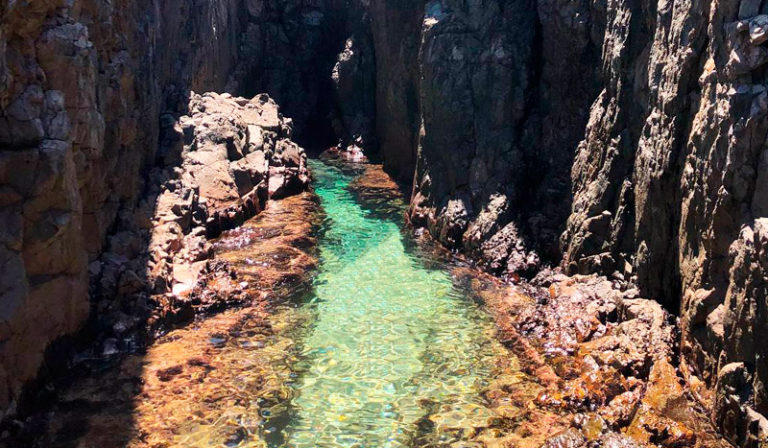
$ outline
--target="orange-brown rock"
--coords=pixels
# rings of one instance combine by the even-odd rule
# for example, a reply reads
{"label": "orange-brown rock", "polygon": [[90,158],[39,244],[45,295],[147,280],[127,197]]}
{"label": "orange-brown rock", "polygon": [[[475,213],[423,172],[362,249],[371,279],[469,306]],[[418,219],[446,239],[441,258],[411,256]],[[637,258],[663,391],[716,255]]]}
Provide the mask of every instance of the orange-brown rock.
{"label": "orange-brown rock", "polygon": [[[260,430],[258,416],[279,402],[285,401],[291,372],[286,361],[293,343],[286,333],[305,321],[282,301],[307,285],[309,274],[316,264],[314,235],[321,216],[316,197],[311,192],[304,193],[269,203],[266,210],[240,228],[225,232],[214,244],[214,259],[209,262],[215,269],[205,268],[201,279],[185,299],[155,311],[168,313],[174,307],[184,309],[195,308],[186,315],[194,316],[213,309],[229,308],[162,336],[143,353],[132,353],[110,369],[103,365],[89,373],[81,372],[73,382],[56,383],[54,400],[0,437],[0,448],[88,446],[137,448],[179,447],[202,442],[205,446],[222,445],[235,436],[247,439],[249,433]],[[180,437],[182,431],[193,439]]]}

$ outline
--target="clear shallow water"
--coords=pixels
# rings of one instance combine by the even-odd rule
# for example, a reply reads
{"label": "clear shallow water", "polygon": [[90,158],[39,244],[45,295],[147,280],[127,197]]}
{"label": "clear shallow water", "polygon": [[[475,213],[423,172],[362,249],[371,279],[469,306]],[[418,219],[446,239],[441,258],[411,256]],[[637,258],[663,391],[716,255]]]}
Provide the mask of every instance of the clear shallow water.
{"label": "clear shallow water", "polygon": [[327,217],[320,243],[320,270],[315,279],[311,299],[303,305],[313,314],[312,324],[302,332],[298,360],[293,370],[299,375],[293,384],[294,394],[279,439],[273,446],[303,447],[370,447],[449,446],[468,437],[470,427],[483,427],[491,416],[479,394],[490,380],[496,357],[503,351],[494,337],[491,319],[467,297],[467,292],[455,286],[448,272],[416,249],[407,245],[399,220],[387,219],[363,208],[348,188],[354,177],[315,160],[312,165],[316,189]]}

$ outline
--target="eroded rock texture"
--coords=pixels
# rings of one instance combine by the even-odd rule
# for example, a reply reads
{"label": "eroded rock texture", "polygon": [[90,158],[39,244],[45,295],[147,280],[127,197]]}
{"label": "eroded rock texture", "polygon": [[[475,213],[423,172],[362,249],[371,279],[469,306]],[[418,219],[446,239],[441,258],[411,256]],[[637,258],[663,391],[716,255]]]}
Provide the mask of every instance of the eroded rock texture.
{"label": "eroded rock texture", "polygon": [[523,1],[505,5],[489,1],[481,7],[472,7],[461,2],[431,3],[426,16],[420,60],[422,71],[421,93],[422,129],[420,140],[417,194],[413,200],[413,220],[425,224],[440,241],[452,247],[462,247],[487,258],[493,270],[504,270],[509,262],[518,264],[513,270],[533,270],[538,262],[536,256],[519,253],[511,257],[509,252],[518,250],[518,229],[509,216],[520,193],[514,180],[521,175],[523,152],[520,147],[532,58],[534,30],[529,24],[535,19],[534,2]]}
{"label": "eroded rock texture", "polygon": [[[571,272],[584,271],[615,272],[636,282],[642,295],[658,300],[683,316],[683,352],[691,357],[694,370],[711,384],[719,384],[715,407],[722,410],[724,396],[717,378],[730,362],[743,362],[751,386],[739,389],[739,406],[730,408],[732,425],[726,433],[733,442],[752,447],[757,439],[765,442],[765,420],[754,411],[766,399],[764,384],[768,377],[758,366],[764,362],[746,339],[733,336],[762,325],[756,310],[763,294],[751,286],[750,276],[765,278],[767,272],[756,262],[750,262],[750,245],[757,248],[754,256],[759,258],[760,242],[750,243],[761,234],[754,220],[765,215],[763,163],[767,121],[761,64],[765,63],[759,2],[659,2],[653,10],[623,10],[630,26],[617,29],[629,33],[620,47],[613,46],[616,36],[607,31],[604,52],[604,64],[633,63],[622,73],[635,75],[624,91],[606,87],[593,105],[585,138],[579,145],[572,173],[574,205],[563,240],[565,268]],[[629,59],[622,59],[633,39],[639,39],[644,50]],[[637,19],[639,30],[632,33],[632,21]]]}
{"label": "eroded rock texture", "polygon": [[599,6],[578,2],[521,1],[511,2],[431,2],[427,5],[420,60],[421,72],[421,132],[415,190],[411,214],[414,223],[428,227],[441,242],[473,254],[492,272],[505,275],[534,274],[541,263],[539,253],[550,259],[558,257],[557,242],[566,216],[569,193],[568,171],[573,157],[572,148],[582,136],[589,103],[596,93],[598,84],[597,56],[599,49],[596,37],[601,30]]}
{"label": "eroded rock texture", "polygon": [[99,256],[118,217],[130,214],[143,187],[140,169],[154,160],[160,128],[158,118],[161,112],[185,107],[188,88],[223,88],[237,59],[239,20],[236,0],[198,4],[192,1],[172,2],[34,0],[2,2],[0,9],[0,212],[1,219],[0,274],[2,313],[0,317],[0,407],[6,409],[19,395],[23,384],[36,373],[48,342],[79,327],[88,315],[88,262]]}
{"label": "eroded rock texture", "polygon": [[[135,212],[136,220],[122,222],[117,234],[110,238],[109,251],[88,267],[98,284],[97,294],[131,303],[130,294],[149,293],[157,321],[170,320],[161,313],[190,313],[193,301],[209,302],[194,291],[203,272],[215,269],[210,262],[212,251],[208,238],[217,238],[223,231],[235,228],[265,209],[268,199],[279,199],[308,190],[310,178],[303,149],[291,140],[292,120],[283,117],[274,101],[264,93],[250,100],[225,94],[207,93],[202,95],[192,94],[189,105],[189,114],[176,119],[172,116],[164,116],[163,138],[159,153],[164,163],[150,169],[148,187]],[[98,315],[113,313],[114,300],[104,300]],[[197,305],[198,310],[226,301],[227,297],[213,297],[213,303]],[[137,279],[134,289],[123,285],[125,277]],[[141,317],[147,310],[136,309],[131,313]],[[129,328],[125,328],[113,335],[118,340]],[[172,310],[165,309],[164,303],[172,303]]]}
{"label": "eroded rock texture", "polygon": [[[277,198],[304,188],[308,180],[303,151],[290,140],[292,124],[278,113],[276,104],[266,96],[251,100],[211,95],[189,99],[191,90],[220,90],[235,84],[245,69],[242,54],[254,51],[240,35],[248,29],[251,16],[241,14],[255,2],[228,0],[209,2],[113,2],[98,0],[3,1],[0,11],[0,241],[0,408],[12,412],[24,385],[37,373],[49,343],[80,328],[93,308],[96,324],[119,334],[140,324],[149,301],[133,299],[139,294],[164,292],[194,282],[194,269],[173,270],[180,256],[193,265],[206,257],[205,233],[215,234],[263,208],[268,193]],[[120,339],[106,338],[103,351],[114,352]],[[158,249],[146,274],[148,244]],[[190,116],[180,124],[176,120],[191,108]],[[89,303],[89,281],[91,296],[109,299]]]}
{"label": "eroded rock texture", "polygon": [[[759,0],[509,0],[316,0],[263,0],[171,1],[37,0],[1,2],[0,29],[0,408],[8,408],[38,368],[49,342],[78,328],[88,314],[88,280],[103,273],[95,261],[123,265],[130,257],[106,259],[101,254],[139,251],[131,239],[118,236],[136,218],[140,198],[160,182],[176,195],[165,202],[172,214],[212,234],[243,219],[268,191],[280,197],[301,177],[303,160],[283,124],[259,126],[266,133],[226,121],[227,111],[200,118],[212,97],[196,97],[189,112],[189,91],[268,92],[294,118],[299,136],[320,145],[339,140],[353,159],[378,151],[388,172],[400,179],[416,178],[409,218],[450,248],[470,253],[485,269],[512,279],[537,273],[543,260],[560,265],[569,274],[605,274],[634,296],[658,301],[679,316],[685,372],[715,388],[712,414],[730,440],[744,447],[765,443],[767,362],[759,344],[765,328],[765,219],[768,212],[768,96],[765,64],[768,60],[768,5]],[[215,171],[222,183],[221,195],[207,197],[205,212],[187,214],[205,196],[206,182],[184,183],[184,168]],[[269,101],[218,98],[210,108],[252,106],[263,111]],[[211,139],[198,127],[208,119],[231,131]],[[129,293],[142,281],[120,273],[113,286]],[[177,166],[183,169],[174,177],[152,179],[150,168]],[[191,151],[191,145],[209,141],[211,151]]]}
{"label": "eroded rock texture", "polygon": [[727,429],[729,439],[746,447],[765,442],[766,360],[752,344],[764,323],[762,282],[768,274],[760,263],[761,220],[768,206],[765,139],[768,128],[765,81],[767,5],[757,0],[544,2],[456,2],[448,0],[426,4],[419,61],[421,130],[411,220],[450,247],[468,252],[490,271],[509,276],[536,273],[541,258],[560,264],[568,274],[600,273],[637,287],[639,296],[655,300],[682,316],[682,352],[690,362],[689,371],[717,389],[715,418]]}

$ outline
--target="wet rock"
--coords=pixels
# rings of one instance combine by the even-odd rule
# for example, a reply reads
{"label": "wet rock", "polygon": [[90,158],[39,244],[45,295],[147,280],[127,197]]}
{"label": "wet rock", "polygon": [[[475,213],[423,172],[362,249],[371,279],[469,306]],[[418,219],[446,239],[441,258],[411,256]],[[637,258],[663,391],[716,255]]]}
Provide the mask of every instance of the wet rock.
{"label": "wet rock", "polygon": [[600,446],[607,448],[638,448],[642,446],[632,439],[621,434],[610,432],[603,436],[600,440]]}
{"label": "wet rock", "polygon": [[614,397],[600,413],[609,426],[615,429],[628,426],[636,412],[641,396],[640,390],[636,390],[624,392]]}
{"label": "wet rock", "polygon": [[644,443],[652,443],[664,446],[691,446],[695,444],[696,434],[682,422],[684,415],[689,412],[689,401],[674,367],[669,364],[665,359],[659,359],[654,364],[649,375],[647,387],[643,398],[632,422],[627,430],[627,434],[634,439]]}
{"label": "wet rock", "polygon": [[[570,277],[549,273],[536,279],[547,294],[546,300],[510,302],[510,298],[524,286],[511,287],[501,294],[508,299],[497,299],[493,289],[485,285],[479,294],[494,313],[502,312],[507,318],[496,318],[503,335],[519,334],[513,343],[527,373],[539,379],[545,387],[538,392],[533,402],[535,407],[575,415],[568,437],[561,443],[569,443],[577,429],[584,442],[578,437],[574,443],[595,444],[611,443],[617,446],[722,446],[706,416],[692,411],[696,405],[682,376],[673,365],[676,343],[673,321],[658,303],[648,300],[623,298],[623,292],[607,279],[595,276]],[[529,356],[520,348],[524,345],[542,353],[539,362],[548,368],[536,367],[535,356]],[[508,308],[498,305],[505,302],[515,303]],[[509,330],[510,325],[518,331]]]}
{"label": "wet rock", "polygon": [[587,440],[581,432],[574,428],[567,430],[550,438],[540,447],[545,448],[578,448],[587,446]]}

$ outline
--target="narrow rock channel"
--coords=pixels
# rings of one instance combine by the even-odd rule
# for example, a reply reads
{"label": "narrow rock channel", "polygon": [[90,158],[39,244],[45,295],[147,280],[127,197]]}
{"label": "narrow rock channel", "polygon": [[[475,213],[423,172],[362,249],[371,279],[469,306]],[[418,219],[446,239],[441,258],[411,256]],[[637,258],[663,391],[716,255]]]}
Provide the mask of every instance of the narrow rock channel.
{"label": "narrow rock channel", "polygon": [[494,339],[491,319],[471,301],[469,291],[454,286],[448,271],[409,243],[402,229],[402,213],[383,217],[378,210],[364,210],[348,189],[352,177],[321,163],[314,163],[313,169],[316,191],[327,216],[320,244],[320,269],[310,301],[303,305],[315,315],[304,338],[297,368],[299,378],[294,386],[295,396],[285,432],[286,446],[297,447],[336,446],[407,447],[419,434],[419,421],[426,417],[436,424],[433,442],[456,442],[469,437],[461,428],[491,417],[480,394],[491,378],[495,357],[504,351]]}

